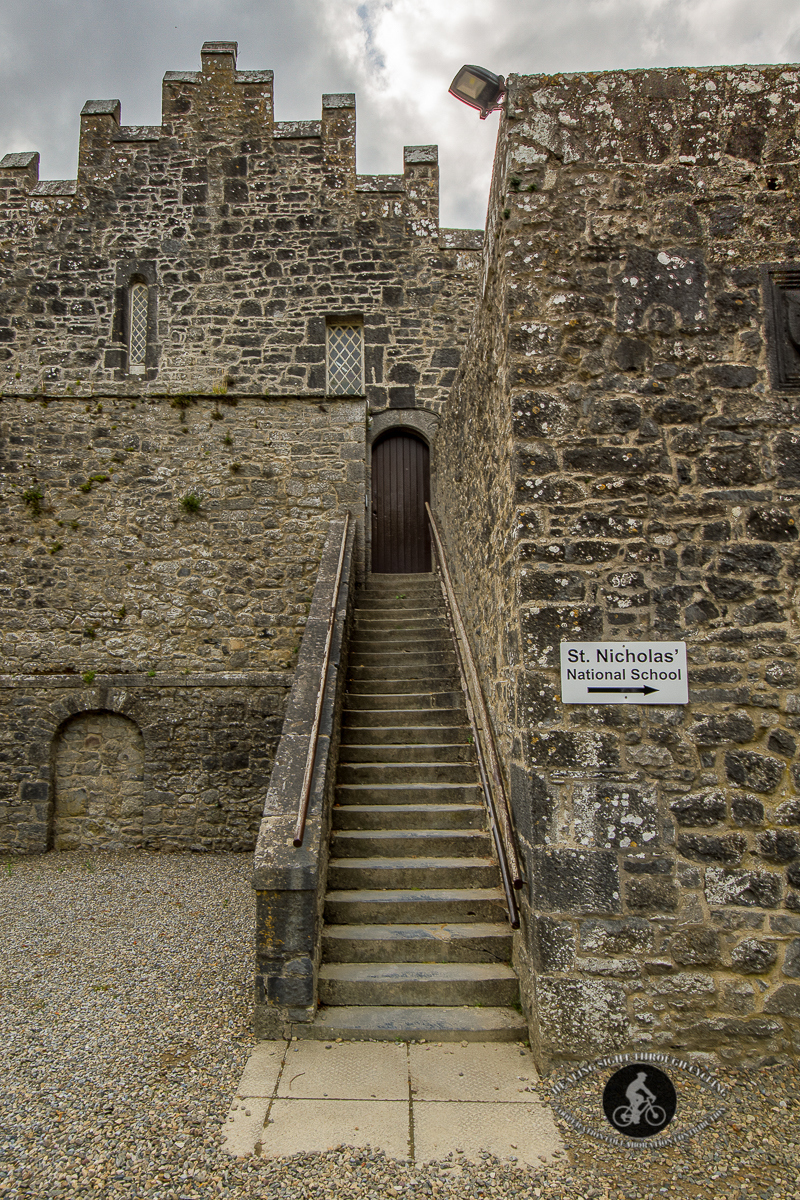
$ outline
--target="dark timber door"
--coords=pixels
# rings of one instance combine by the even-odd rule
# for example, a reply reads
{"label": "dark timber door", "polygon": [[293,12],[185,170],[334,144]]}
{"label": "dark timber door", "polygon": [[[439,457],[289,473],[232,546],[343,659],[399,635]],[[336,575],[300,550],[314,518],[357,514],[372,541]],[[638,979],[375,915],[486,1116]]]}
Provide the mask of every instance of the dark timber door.
{"label": "dark timber door", "polygon": [[372,457],[372,573],[418,573],[431,571],[430,537],[425,504],[430,499],[429,449],[421,439],[405,431],[389,433],[373,446]]}

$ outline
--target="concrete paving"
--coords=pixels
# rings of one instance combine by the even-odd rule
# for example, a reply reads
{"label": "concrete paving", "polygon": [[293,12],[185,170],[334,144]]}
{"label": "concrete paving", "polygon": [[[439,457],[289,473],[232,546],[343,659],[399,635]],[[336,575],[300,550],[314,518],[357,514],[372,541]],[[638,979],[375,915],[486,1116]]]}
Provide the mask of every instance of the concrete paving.
{"label": "concrete paving", "polygon": [[329,1149],[341,1145],[381,1150],[393,1158],[421,1162],[464,1159],[476,1162],[482,1150],[500,1158],[538,1166],[564,1149],[550,1112],[538,1098],[538,1076],[529,1050],[518,1042],[458,1043],[303,1041],[262,1042],[252,1051],[230,1109],[224,1129],[225,1149],[236,1157],[254,1153],[269,1158]]}

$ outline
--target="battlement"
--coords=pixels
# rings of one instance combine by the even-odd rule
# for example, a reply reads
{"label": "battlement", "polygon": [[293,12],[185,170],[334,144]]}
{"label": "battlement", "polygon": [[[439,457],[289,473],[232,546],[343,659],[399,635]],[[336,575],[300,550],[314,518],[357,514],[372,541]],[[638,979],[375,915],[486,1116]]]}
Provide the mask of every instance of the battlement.
{"label": "battlement", "polygon": [[[138,178],[146,180],[154,169],[161,175],[174,175],[180,203],[198,204],[208,200],[216,176],[223,197],[242,203],[252,202],[266,186],[257,179],[274,173],[277,160],[293,156],[303,168],[305,186],[359,197],[362,216],[405,217],[416,236],[438,236],[438,152],[435,146],[405,146],[402,175],[356,175],[356,99],[354,93],[323,93],[320,120],[274,121],[273,71],[237,71],[237,42],[213,41],[201,46],[201,71],[169,71],[164,76],[162,90],[162,124],[157,126],[123,126],[120,99],[88,100],[81,110],[77,180],[39,180],[39,155],[34,152],[11,153],[0,161],[0,200],[15,206],[28,197],[40,204],[94,190],[112,191]],[[187,148],[205,159],[205,165],[185,172]]]}

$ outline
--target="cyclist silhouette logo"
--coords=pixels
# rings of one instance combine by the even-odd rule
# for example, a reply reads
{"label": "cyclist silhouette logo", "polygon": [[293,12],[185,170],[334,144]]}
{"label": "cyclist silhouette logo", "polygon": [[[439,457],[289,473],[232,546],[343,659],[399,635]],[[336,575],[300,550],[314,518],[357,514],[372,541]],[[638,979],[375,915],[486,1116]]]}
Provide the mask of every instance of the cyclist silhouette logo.
{"label": "cyclist silhouette logo", "polygon": [[603,1094],[603,1107],[606,1118],[617,1131],[635,1138],[650,1137],[662,1131],[674,1117],[677,1105],[677,1098],[674,1086],[668,1076],[660,1069],[648,1063],[634,1063],[625,1066],[613,1074],[606,1084]]}

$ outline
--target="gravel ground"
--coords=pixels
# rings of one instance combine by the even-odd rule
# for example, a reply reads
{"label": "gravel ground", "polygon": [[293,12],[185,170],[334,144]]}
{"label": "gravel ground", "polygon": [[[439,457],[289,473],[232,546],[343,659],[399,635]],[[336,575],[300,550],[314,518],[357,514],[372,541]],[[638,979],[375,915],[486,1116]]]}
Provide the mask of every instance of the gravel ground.
{"label": "gravel ground", "polygon": [[562,1124],[567,1150],[562,1163],[538,1171],[492,1160],[421,1167],[347,1149],[280,1160],[231,1160],[220,1148],[220,1131],[252,1043],[249,1027],[253,912],[249,855],[64,854],[5,861],[0,865],[0,980],[3,992],[0,1022],[0,1195],[4,1197],[88,1197],[205,1200],[210,1197],[380,1199],[387,1197],[541,1197],[545,1200],[659,1200],[660,1196],[800,1199],[800,1070],[778,1064],[744,1072],[717,1071],[716,1077],[730,1089],[728,1116],[684,1144],[634,1153],[579,1136]]}

